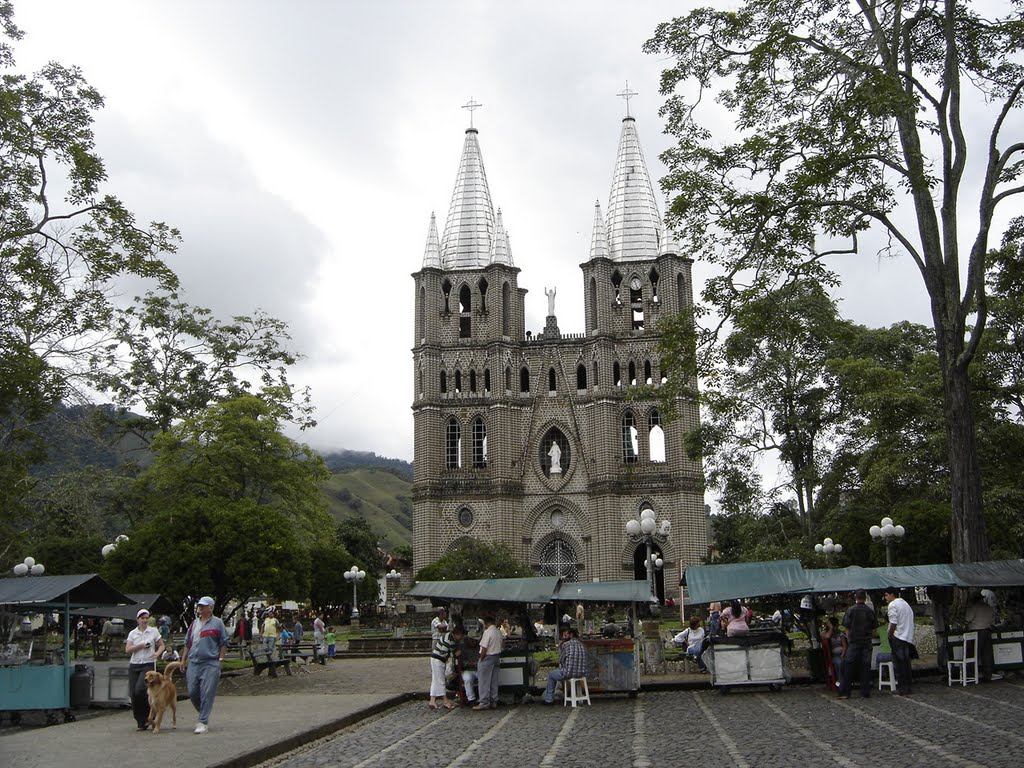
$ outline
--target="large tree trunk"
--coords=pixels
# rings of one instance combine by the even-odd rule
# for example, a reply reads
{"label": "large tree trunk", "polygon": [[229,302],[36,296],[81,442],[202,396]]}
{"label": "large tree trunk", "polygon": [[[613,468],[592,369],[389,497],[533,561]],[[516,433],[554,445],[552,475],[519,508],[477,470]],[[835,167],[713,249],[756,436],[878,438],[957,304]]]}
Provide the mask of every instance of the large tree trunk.
{"label": "large tree trunk", "polygon": [[989,544],[984,516],[981,486],[981,474],[977,453],[973,412],[971,407],[970,390],[966,367],[957,364],[957,355],[939,350],[943,372],[945,425],[947,434],[952,512],[951,527],[951,553],[953,562],[972,562],[989,559]]}

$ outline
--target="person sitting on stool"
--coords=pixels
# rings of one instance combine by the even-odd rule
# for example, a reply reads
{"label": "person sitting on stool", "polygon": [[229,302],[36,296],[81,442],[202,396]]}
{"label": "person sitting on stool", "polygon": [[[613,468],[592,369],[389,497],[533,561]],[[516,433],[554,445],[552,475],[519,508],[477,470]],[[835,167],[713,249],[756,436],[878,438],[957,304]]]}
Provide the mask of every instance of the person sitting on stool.
{"label": "person sitting on stool", "polygon": [[579,639],[577,629],[566,627],[561,631],[562,642],[559,652],[559,667],[548,673],[546,689],[543,698],[543,704],[548,705],[554,704],[554,693],[558,682],[574,678],[585,677],[587,668],[587,652],[585,647]]}

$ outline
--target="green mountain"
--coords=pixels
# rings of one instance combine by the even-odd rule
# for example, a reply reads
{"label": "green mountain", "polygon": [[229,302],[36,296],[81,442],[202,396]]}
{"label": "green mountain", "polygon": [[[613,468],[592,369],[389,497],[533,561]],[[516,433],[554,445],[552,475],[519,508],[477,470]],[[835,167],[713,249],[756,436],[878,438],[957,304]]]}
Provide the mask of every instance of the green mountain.
{"label": "green mountain", "polygon": [[334,472],[325,487],[329,511],[337,521],[356,515],[365,518],[380,538],[380,546],[387,551],[402,545],[412,546],[412,513],[411,482],[395,473],[390,466],[380,468],[371,466]]}

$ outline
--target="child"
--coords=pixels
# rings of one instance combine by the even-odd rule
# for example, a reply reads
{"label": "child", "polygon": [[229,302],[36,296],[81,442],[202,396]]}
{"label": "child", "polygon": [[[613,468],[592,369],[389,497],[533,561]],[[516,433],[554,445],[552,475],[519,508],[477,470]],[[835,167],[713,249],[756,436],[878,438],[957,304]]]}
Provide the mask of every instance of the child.
{"label": "child", "polygon": [[325,635],[325,640],[327,647],[327,656],[330,658],[334,658],[336,651],[336,635],[333,627],[330,627]]}

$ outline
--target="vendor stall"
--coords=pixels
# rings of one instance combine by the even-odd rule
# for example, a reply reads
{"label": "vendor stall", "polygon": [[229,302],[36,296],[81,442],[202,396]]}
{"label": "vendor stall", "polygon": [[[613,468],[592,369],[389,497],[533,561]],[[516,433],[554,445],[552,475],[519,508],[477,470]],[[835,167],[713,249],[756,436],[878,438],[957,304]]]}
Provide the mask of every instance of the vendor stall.
{"label": "vendor stall", "polygon": [[[530,578],[418,582],[404,595],[411,598],[430,599],[436,603],[460,603],[464,605],[504,605],[509,613],[520,615],[525,630],[528,608],[553,603],[559,616],[558,603],[620,603],[625,605],[630,617],[630,625],[637,627],[635,604],[650,601],[649,587],[646,581],[588,582],[567,582],[555,577],[534,577]],[[640,670],[636,639],[632,637],[606,639],[582,638],[590,657],[588,680],[592,691],[636,693],[640,684]],[[536,666],[532,656],[540,647],[529,630],[523,636],[508,643],[502,654],[499,674],[500,692],[519,700],[525,696],[533,685]]]}
{"label": "vendor stall", "polygon": [[773,691],[791,680],[785,653],[788,647],[788,639],[782,631],[752,631],[748,635],[734,637],[716,636],[710,637],[705,651],[702,657],[710,672],[712,686],[724,691],[731,687],[758,685],[768,685]]}
{"label": "vendor stall", "polygon": [[57,712],[62,711],[65,722],[75,719],[71,711],[72,675],[76,673],[75,666],[70,663],[70,631],[72,610],[77,608],[130,603],[129,599],[111,587],[97,575],[46,576],[0,579],[0,609],[9,625],[20,627],[22,618],[39,613],[46,615],[56,611],[62,615],[63,645],[50,651],[46,648],[46,619],[41,634],[42,653],[35,650],[35,637],[27,639],[27,653],[25,642],[20,642],[12,629],[0,651],[0,712],[10,712],[12,720],[18,720],[22,711],[44,710],[49,724],[57,722]]}

